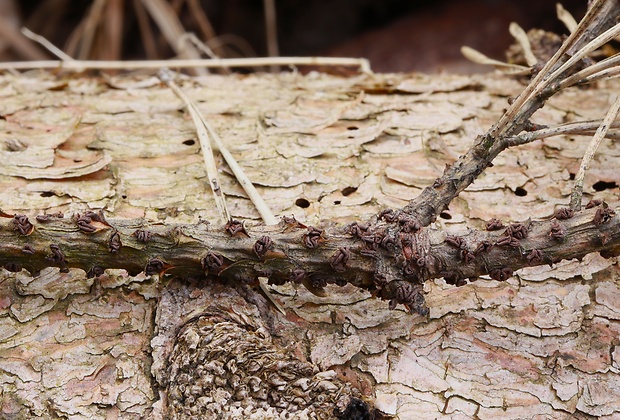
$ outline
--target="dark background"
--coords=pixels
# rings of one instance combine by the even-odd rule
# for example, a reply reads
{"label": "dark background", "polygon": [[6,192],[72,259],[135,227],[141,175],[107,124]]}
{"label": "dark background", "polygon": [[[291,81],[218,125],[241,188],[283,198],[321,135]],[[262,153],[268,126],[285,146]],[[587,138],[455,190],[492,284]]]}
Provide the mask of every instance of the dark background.
{"label": "dark background", "polygon": [[[555,15],[555,0],[418,0],[276,0],[277,28],[280,56],[319,55],[365,57],[370,59],[374,71],[388,72],[413,71],[435,72],[439,71],[462,72],[489,71],[484,67],[471,64],[461,57],[459,50],[462,45],[468,45],[494,58],[503,59],[505,50],[513,42],[507,28],[511,21],[517,22],[526,30],[536,27],[562,33],[567,32]],[[264,5],[261,0],[195,0],[202,8],[217,37],[208,44],[225,46],[219,50],[225,56],[263,56],[267,54],[265,30]],[[65,48],[72,34],[84,19],[93,2],[84,0],[0,0],[11,7],[0,11],[5,17],[44,36],[57,46]],[[114,0],[115,7],[122,12],[122,24],[117,31],[121,31],[122,43],[115,51],[113,58],[105,50],[103,41],[88,54],[90,59],[137,59],[169,58],[175,55],[151,18],[149,25],[156,35],[156,54],[146,54],[136,16],[136,4],[141,0]],[[168,0],[186,30],[198,34],[204,41],[187,0]],[[562,4],[579,20],[585,11],[587,0],[568,0]],[[0,53],[2,61],[27,59],[19,49],[5,46]],[[105,26],[103,17],[101,26]]]}

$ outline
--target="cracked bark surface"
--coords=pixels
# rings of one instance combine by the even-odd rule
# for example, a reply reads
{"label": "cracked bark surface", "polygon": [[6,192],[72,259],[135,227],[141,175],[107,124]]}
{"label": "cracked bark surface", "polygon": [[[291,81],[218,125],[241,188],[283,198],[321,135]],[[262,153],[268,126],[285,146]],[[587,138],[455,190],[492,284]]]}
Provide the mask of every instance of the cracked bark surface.
{"label": "cracked bark surface", "polygon": [[[322,298],[295,284],[273,285],[273,293],[287,311],[286,317],[266,309],[260,295],[250,296],[259,306],[247,303],[248,290],[197,278],[182,280],[139,274],[154,257],[193,273],[201,273],[206,241],[224,245],[228,235],[219,227],[199,222],[216,219],[191,124],[169,90],[148,79],[64,78],[43,74],[34,77],[5,75],[0,78],[3,154],[0,197],[5,214],[25,214],[36,230],[20,232],[12,218],[1,218],[0,236],[12,241],[3,246],[2,261],[43,269],[38,277],[3,270],[0,279],[0,354],[1,408],[3,417],[60,416],[71,418],[132,418],[164,416],[170,405],[172,369],[189,330],[215,311],[228,322],[267,333],[272,353],[290,355],[313,368],[304,375],[310,385],[318,371],[335,370],[334,386],[323,383],[328,401],[330,389],[349,388],[351,397],[367,398],[378,410],[404,418],[508,417],[611,418],[619,414],[618,349],[620,309],[616,303],[620,287],[616,259],[590,254],[582,259],[521,269],[505,281],[481,280],[458,288],[445,283],[439,269],[423,284],[430,315],[411,315],[402,304],[390,311],[388,303],[349,283],[373,287],[373,265],[356,264],[363,241],[338,229],[354,221],[364,221],[385,208],[401,208],[428,186],[498,118],[508,98],[522,90],[520,82],[498,75],[470,76],[377,75],[342,78],[318,74],[291,75],[212,76],[184,81],[183,87],[219,131],[277,215],[294,215],[299,222],[326,230],[327,241],[317,248],[317,263],[328,261],[340,247],[349,247],[353,255],[345,266],[358,267],[345,286],[327,284]],[[464,278],[487,272],[500,256],[526,258],[552,230],[554,220],[566,231],[552,252],[569,252],[582,237],[587,245],[617,240],[617,216],[598,226],[593,223],[596,208],[580,211],[573,219],[556,221],[552,216],[569,202],[571,173],[575,173],[588,138],[575,136],[551,138],[506,151],[443,212],[427,233],[438,254],[457,259]],[[602,117],[620,84],[607,81],[590,90],[569,90],[552,98],[533,120],[545,124]],[[232,202],[232,214],[244,221],[252,238],[233,237],[236,248],[217,250],[231,258],[252,258],[253,266],[234,268],[246,274],[260,262],[253,245],[267,231],[257,226],[257,214],[231,177],[225,176],[222,188]],[[585,197],[617,202],[618,142],[605,141],[585,181]],[[472,251],[485,240],[497,242],[505,231],[485,232],[485,224],[493,217],[506,223],[538,219],[518,247],[499,245],[489,251],[494,258],[481,270],[481,259],[463,262],[463,249]],[[109,226],[71,216],[105,207]],[[92,279],[85,274],[94,267],[118,268],[126,255],[130,274],[114,269]],[[246,409],[238,399],[217,394],[231,405],[230,417]],[[287,233],[302,250],[305,227]],[[37,222],[36,215],[66,212],[66,217]],[[55,261],[51,244],[58,244],[68,265]],[[111,253],[110,241],[117,230],[122,247]],[[465,236],[465,248],[445,240],[449,236]],[[135,234],[139,228],[151,230],[150,242]],[[333,282],[345,276],[330,266]],[[283,251],[277,239],[271,252]],[[178,260],[167,256],[182,249]]]}

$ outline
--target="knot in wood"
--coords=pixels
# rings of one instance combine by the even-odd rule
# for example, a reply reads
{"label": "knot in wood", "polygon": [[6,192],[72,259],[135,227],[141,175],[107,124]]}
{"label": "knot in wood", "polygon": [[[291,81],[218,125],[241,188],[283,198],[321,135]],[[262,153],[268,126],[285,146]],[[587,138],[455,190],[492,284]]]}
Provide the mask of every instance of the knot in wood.
{"label": "knot in wood", "polygon": [[63,213],[59,212],[58,213],[48,214],[36,215],[36,220],[41,223],[46,223],[54,219],[61,219],[64,217]]}
{"label": "knot in wood", "polygon": [[489,231],[494,231],[502,229],[505,225],[499,220],[495,218],[491,218],[486,224],[486,230]]}
{"label": "knot in wood", "polygon": [[147,276],[151,276],[157,274],[161,274],[164,270],[166,266],[166,264],[164,261],[157,257],[150,259],[147,263],[145,267],[145,273]]}
{"label": "knot in wood", "polygon": [[136,238],[138,242],[146,243],[150,241],[152,237],[152,233],[148,230],[144,229],[137,229],[133,234]]}
{"label": "knot in wood", "polygon": [[395,309],[398,304],[403,304],[408,308],[410,312],[422,315],[428,315],[428,310],[425,306],[425,302],[420,285],[415,285],[409,282],[401,280],[396,280],[388,283],[383,289],[384,293],[383,296],[390,299],[389,306],[390,309]]}
{"label": "knot in wood", "polygon": [[586,204],[585,209],[590,209],[598,206],[602,204],[603,204],[604,201],[599,199],[592,199]]}
{"label": "knot in wood", "polygon": [[22,270],[22,266],[18,263],[14,262],[9,262],[4,265],[4,267],[7,271],[16,273],[21,271]]}
{"label": "knot in wood", "polygon": [[610,208],[606,207],[599,207],[596,212],[593,221],[596,227],[597,226],[608,223],[615,215],[615,211]]}
{"label": "knot in wood", "polygon": [[304,279],[306,276],[306,272],[302,269],[297,268],[297,269],[292,270],[289,275],[289,280],[297,284],[301,284]]}
{"label": "knot in wood", "polygon": [[505,268],[491,270],[488,275],[493,279],[499,281],[505,281],[511,277],[513,273],[512,269],[508,267],[503,267]]}
{"label": "knot in wood", "polygon": [[551,230],[550,228],[549,236],[554,239],[559,240],[563,239],[566,233],[566,231],[564,227],[558,222],[557,221],[553,221],[551,225]]}
{"label": "knot in wood", "polygon": [[351,253],[348,247],[341,247],[331,256],[329,261],[331,268],[338,272],[342,272],[346,271],[346,265],[350,258]]}
{"label": "knot in wood", "polygon": [[34,248],[29,244],[25,244],[22,249],[21,252],[25,254],[33,255],[35,252]]}
{"label": "knot in wood", "polygon": [[247,237],[250,237],[245,228],[244,224],[240,221],[232,219],[231,218],[226,224],[224,228],[227,233],[234,237],[243,235]]}
{"label": "knot in wood", "polygon": [[316,227],[309,226],[306,233],[303,236],[303,242],[306,247],[311,249],[316,248],[325,240],[323,236],[323,230],[315,228]]}
{"label": "knot in wood", "polygon": [[34,227],[26,215],[14,215],[13,222],[15,226],[15,230],[19,231],[20,234],[25,235],[29,235],[34,231]]}
{"label": "knot in wood", "polygon": [[120,235],[118,231],[114,231],[111,236],[109,242],[109,249],[111,253],[118,253],[122,246]]}
{"label": "knot in wood", "polygon": [[260,260],[263,258],[267,252],[273,248],[273,240],[268,236],[263,236],[258,239],[255,243],[253,247],[254,252]]}
{"label": "knot in wood", "polygon": [[96,227],[91,224],[93,219],[85,215],[78,215],[77,224],[77,225],[80,230],[81,231],[85,233],[92,233],[96,231]]}
{"label": "knot in wood", "polygon": [[98,266],[93,266],[87,273],[87,278],[92,278],[99,277],[104,274],[105,270],[102,267]]}
{"label": "knot in wood", "polygon": [[382,211],[377,216],[379,220],[384,220],[389,223],[393,223],[394,222],[399,218],[400,212],[392,209],[386,209]]}
{"label": "knot in wood", "polygon": [[504,235],[512,237],[519,240],[526,238],[528,235],[528,228],[525,224],[521,223],[514,223],[516,224],[511,224],[505,229]]}
{"label": "knot in wood", "polygon": [[529,265],[534,266],[539,265],[543,263],[543,255],[542,251],[537,249],[534,249],[530,251],[530,253],[526,256]]}
{"label": "knot in wood", "polygon": [[561,207],[554,212],[554,217],[559,220],[566,220],[572,218],[574,215],[574,210],[568,207]]}
{"label": "knot in wood", "polygon": [[203,270],[206,274],[213,274],[218,275],[223,268],[224,264],[224,257],[220,254],[213,252],[208,252],[206,256],[201,259],[201,263]]}

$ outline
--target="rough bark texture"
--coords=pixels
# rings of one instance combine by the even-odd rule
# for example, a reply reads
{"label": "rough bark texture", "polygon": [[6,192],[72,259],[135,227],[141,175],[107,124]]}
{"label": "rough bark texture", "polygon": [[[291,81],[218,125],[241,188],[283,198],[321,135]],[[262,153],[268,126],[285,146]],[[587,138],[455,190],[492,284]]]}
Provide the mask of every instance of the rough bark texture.
{"label": "rough bark texture", "polygon": [[[133,418],[196,415],[222,410],[231,418],[304,409],[309,418],[364,411],[365,401],[382,412],[405,418],[519,418],[546,415],[556,418],[613,418],[620,413],[618,269],[615,259],[591,254],[582,259],[523,269],[504,282],[483,280],[457,288],[439,279],[424,283],[429,316],[413,315],[349,284],[343,287],[327,284],[323,298],[292,284],[273,286],[273,295],[286,307],[286,317],[271,310],[249,285],[187,279],[204,269],[199,263],[209,249],[225,246],[223,228],[198,222],[217,219],[191,123],[170,90],[149,79],[38,76],[0,77],[1,150],[0,201],[5,214],[26,214],[36,230],[4,217],[0,235],[14,240],[3,248],[3,264],[52,265],[33,278],[26,272],[0,272],[0,408],[3,417]],[[295,216],[301,223],[335,231],[354,221],[365,221],[384,208],[400,208],[430,184],[498,118],[507,101],[523,87],[518,81],[495,75],[463,76],[380,75],[339,78],[319,74],[200,77],[182,85],[217,129],[277,215]],[[482,233],[490,217],[507,222],[538,220],[520,246],[496,246],[495,257],[537,248],[536,240],[552,234],[554,212],[568,203],[571,181],[588,141],[583,137],[557,137],[503,152],[476,182],[459,195],[431,228],[440,230],[432,243],[455,259],[464,249],[444,240],[449,236],[464,236],[469,251],[489,236],[495,243],[503,233]],[[571,90],[554,97],[532,120],[545,124],[602,117],[620,85],[610,82],[589,90]],[[586,178],[585,197],[618,201],[618,143],[606,141]],[[596,207],[560,223],[566,234],[555,247],[570,250],[583,237],[587,245],[617,240],[617,217],[598,225],[593,223]],[[129,256],[129,272],[136,273],[157,255],[184,250],[188,257],[161,262],[190,268],[183,280],[112,270],[90,279],[85,272],[120,265],[106,264]],[[244,244],[246,259],[254,250],[257,214],[231,177],[223,177],[233,216],[244,220],[252,238],[231,238]],[[506,265],[492,259],[482,271],[474,260],[463,263],[457,280]],[[110,226],[91,217],[89,222],[76,215],[104,208]],[[230,349],[262,348],[249,362]],[[65,212],[65,219],[36,220],[36,215]],[[343,233],[341,239],[354,249],[361,241]],[[138,229],[152,230],[151,242],[133,233]],[[323,251],[331,255],[339,248],[328,240]],[[361,286],[372,279],[361,274],[353,277]],[[172,230],[173,224],[191,224],[192,228]],[[90,253],[93,266],[80,265]],[[115,252],[116,230],[122,247]],[[118,219],[133,219],[130,226]]]}

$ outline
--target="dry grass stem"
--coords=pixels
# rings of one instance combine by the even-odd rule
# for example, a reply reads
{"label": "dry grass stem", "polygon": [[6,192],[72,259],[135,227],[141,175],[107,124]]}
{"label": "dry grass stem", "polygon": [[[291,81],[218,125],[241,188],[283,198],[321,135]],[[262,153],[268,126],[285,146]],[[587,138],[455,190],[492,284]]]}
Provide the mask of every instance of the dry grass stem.
{"label": "dry grass stem", "polygon": [[[193,45],[186,43],[182,44],[184,48],[180,49],[178,41],[181,37],[186,32],[170,4],[162,0],[142,0],[142,3],[155,21],[169,44],[173,49],[178,54],[183,58],[196,59],[200,59],[200,53],[195,49]],[[195,67],[195,75],[206,75],[205,69],[200,67]]]}
{"label": "dry grass stem", "polygon": [[[525,121],[539,106],[533,105],[527,106],[528,101],[533,102],[532,99],[537,97],[544,88],[568,67],[565,64],[559,67],[565,69],[559,72],[552,71],[561,59],[565,57],[567,53],[576,49],[599,27],[607,23],[616,5],[615,3],[607,0],[595,0],[579,24],[562,45],[515,100],[489,132],[490,137],[497,138],[510,127],[520,131],[520,127],[515,127],[514,121]],[[573,57],[566,62],[569,62],[579,53],[575,52]],[[588,48],[593,43],[587,43]],[[581,54],[579,60],[585,56]],[[583,47],[580,51],[585,51]]]}
{"label": "dry grass stem", "polygon": [[40,49],[12,26],[8,19],[0,15],[0,38],[6,41],[8,45],[9,45],[24,58],[37,60],[44,59],[46,56]]}
{"label": "dry grass stem", "polygon": [[[172,80],[168,72],[164,72],[167,74],[159,77],[171,87],[177,96],[183,100],[191,114],[197,127],[203,127],[206,131],[203,137],[199,135],[203,156],[208,147],[212,159],[212,150],[210,140],[213,141],[238,181],[256,208],[260,215],[266,225],[276,225],[278,221],[252,183],[234,157],[229,151],[211,125],[202,115],[196,106],[182,91]],[[208,157],[205,155],[205,164],[209,173],[209,162],[207,162]],[[227,220],[230,218],[226,209]],[[215,178],[209,174],[210,180]],[[217,185],[220,185],[216,178]],[[202,146],[205,142],[205,147]],[[213,159],[213,166],[215,164]],[[225,202],[223,207],[225,208]]]}
{"label": "dry grass stem", "polygon": [[60,59],[64,61],[74,61],[74,59],[65,53],[41,35],[36,34],[25,27],[21,28],[21,33],[28,38],[38,43],[46,49],[51,53]]}
{"label": "dry grass stem", "polygon": [[[276,9],[274,0],[263,0],[265,19],[266,35],[267,51],[267,55],[271,57],[275,57],[279,56],[279,49],[277,37],[277,32]],[[276,73],[280,71],[279,66],[275,65],[271,65],[271,72]]]}
{"label": "dry grass stem", "polygon": [[184,102],[190,114],[195,125],[201,148],[209,181],[219,213],[222,222],[225,223],[230,220],[230,215],[227,208],[224,195],[221,189],[221,182],[220,182],[212,148],[209,139],[209,135],[203,119],[191,100],[186,96],[173,80],[168,70],[162,69],[159,74],[161,80]]}
{"label": "dry grass stem", "polygon": [[[563,64],[549,75],[547,79],[550,82],[554,81],[559,76],[571,67],[583,59],[589,54],[615,38],[616,36],[620,35],[620,24],[617,24],[598,36],[581,48]],[[548,84],[542,84],[538,90],[542,90]]]}
{"label": "dry grass stem", "polygon": [[198,38],[194,33],[184,33],[178,40],[179,45],[186,43],[190,43],[192,44],[201,51],[209,58],[219,58],[215,53],[210,47],[200,40]]}
{"label": "dry grass stem", "polygon": [[517,23],[513,22],[509,25],[510,33],[516,40],[520,45],[523,50],[524,55],[526,62],[530,67],[535,65],[538,61],[534,55],[532,51],[531,44],[528,37],[526,33]]}
{"label": "dry grass stem", "polygon": [[602,140],[605,136],[611,125],[617,117],[620,110],[620,96],[618,96],[611,107],[592,139],[585,153],[578,171],[575,178],[575,182],[571,197],[570,206],[572,210],[579,211],[581,208],[581,202],[583,190],[583,185],[585,174],[589,164],[592,159]]}
{"label": "dry grass stem", "polygon": [[77,57],[80,59],[85,59],[88,57],[93,45],[97,26],[98,26],[99,20],[103,13],[103,9],[106,4],[106,0],[95,0],[91,7],[85,20],[83,20],[84,25],[75,29],[80,32],[81,32],[79,37],[80,48]]}
{"label": "dry grass stem", "polygon": [[559,83],[559,88],[562,89],[569,87],[576,84],[586,84],[604,78],[610,78],[611,73],[615,76],[618,70],[618,64],[620,64],[620,53],[619,53],[602,60],[568,77]]}
{"label": "dry grass stem", "polygon": [[513,75],[528,75],[532,72],[530,68],[522,65],[512,64],[493,59],[474,49],[467,46],[463,46],[460,51],[464,57],[473,62],[479,64],[492,66],[506,74]]}
{"label": "dry grass stem", "polygon": [[576,29],[578,25],[577,21],[574,18],[571,13],[566,10],[560,3],[556,3],[556,13],[559,20],[566,26],[570,33],[573,33]]}
{"label": "dry grass stem", "polygon": [[75,60],[71,62],[56,60],[6,62],[0,63],[0,70],[60,69],[79,71],[86,69],[100,70],[115,69],[124,70],[159,69],[163,67],[178,68],[195,68],[199,67],[210,68],[222,68],[259,67],[275,65],[290,66],[343,66],[358,67],[361,73],[372,73],[369,60],[361,58],[333,57],[257,57],[251,58],[207,59],[144,60],[129,61],[113,60],[109,61],[99,60]]}

